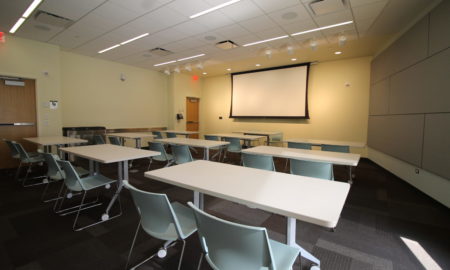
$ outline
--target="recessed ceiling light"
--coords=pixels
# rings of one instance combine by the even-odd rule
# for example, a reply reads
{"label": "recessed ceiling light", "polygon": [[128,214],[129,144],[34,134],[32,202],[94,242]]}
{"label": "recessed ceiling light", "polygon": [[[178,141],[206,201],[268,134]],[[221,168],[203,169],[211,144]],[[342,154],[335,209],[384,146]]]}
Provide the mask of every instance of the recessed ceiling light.
{"label": "recessed ceiling light", "polygon": [[260,64],[256,64],[255,66],[260,67],[261,65]]}
{"label": "recessed ceiling light", "polygon": [[349,24],[353,23],[353,21],[347,21],[345,22],[339,23],[322,27],[312,29],[304,31],[291,34],[291,36],[295,36],[304,34],[308,33],[322,30],[332,28]]}
{"label": "recessed ceiling light", "polygon": [[283,39],[289,37],[288,35],[284,35],[282,36],[276,37],[264,40],[254,42],[245,44],[242,46],[245,47],[250,46],[258,44],[267,42],[276,40]]}
{"label": "recessed ceiling light", "polygon": [[296,61],[298,59],[296,58],[291,58],[291,61]]}
{"label": "recessed ceiling light", "polygon": [[228,68],[225,70],[230,71],[231,71],[231,68]]}
{"label": "recessed ceiling light", "polygon": [[337,55],[339,55],[343,53],[341,51],[337,51],[333,53]]}
{"label": "recessed ceiling light", "polygon": [[241,0],[232,0],[219,5],[215,6],[211,8],[195,14],[190,16],[189,18],[192,19],[206,14],[216,10],[230,5],[236,3],[240,1]]}
{"label": "recessed ceiling light", "polygon": [[206,75],[207,75],[207,72],[204,72],[201,74]]}

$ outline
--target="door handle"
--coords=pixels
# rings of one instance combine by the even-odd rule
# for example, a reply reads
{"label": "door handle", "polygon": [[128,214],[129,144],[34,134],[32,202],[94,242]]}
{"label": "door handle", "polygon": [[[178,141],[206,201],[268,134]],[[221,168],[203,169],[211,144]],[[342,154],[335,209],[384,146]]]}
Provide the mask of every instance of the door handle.
{"label": "door handle", "polygon": [[18,122],[14,123],[0,123],[0,126],[33,126],[36,124],[33,122]]}
{"label": "door handle", "polygon": [[187,121],[187,123],[193,124],[197,124],[200,122],[196,121]]}

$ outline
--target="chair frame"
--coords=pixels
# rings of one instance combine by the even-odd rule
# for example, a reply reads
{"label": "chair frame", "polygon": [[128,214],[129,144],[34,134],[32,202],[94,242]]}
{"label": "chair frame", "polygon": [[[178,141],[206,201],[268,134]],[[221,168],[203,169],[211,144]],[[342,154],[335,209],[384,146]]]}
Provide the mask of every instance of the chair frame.
{"label": "chair frame", "polygon": [[[45,160],[31,161],[31,158],[37,157],[39,156],[30,156],[20,143],[14,142],[13,143],[14,145],[18,151],[20,156],[20,161],[19,166],[16,173],[16,179],[17,179],[22,182],[22,186],[25,187],[37,186],[38,185],[46,184],[46,182],[44,181],[39,182],[31,184],[26,184],[27,181],[33,179],[42,179],[46,178],[46,175],[31,177],[33,178],[28,178],[29,174],[32,170],[32,166],[37,163],[41,163]],[[28,164],[28,167],[26,171],[25,177],[21,179],[19,179],[20,174],[22,165],[24,163]]]}

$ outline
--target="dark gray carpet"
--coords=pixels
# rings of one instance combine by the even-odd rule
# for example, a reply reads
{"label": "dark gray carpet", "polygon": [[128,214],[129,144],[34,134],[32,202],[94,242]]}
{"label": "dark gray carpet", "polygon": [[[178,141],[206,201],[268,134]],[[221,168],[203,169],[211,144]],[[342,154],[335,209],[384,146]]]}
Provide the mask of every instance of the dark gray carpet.
{"label": "dark gray carpet", "polygon": [[[420,245],[442,269],[450,269],[450,213],[448,209],[370,161],[362,159],[355,171],[356,177],[335,232],[308,223],[298,222],[297,229],[297,242],[320,259],[322,264],[321,269],[346,270],[376,270],[380,269],[411,270],[425,268],[400,238],[402,237],[417,241]],[[72,231],[73,216],[60,217],[52,212],[52,204],[39,201],[43,186],[24,188],[14,181],[11,170],[2,170],[0,174],[0,269],[5,270],[14,269],[21,270],[124,269],[126,258],[138,220],[138,215],[131,200],[130,194],[125,190],[121,195],[124,213],[121,217],[80,232]],[[223,200],[206,196],[206,211],[229,220],[247,224],[267,227],[271,238],[284,242],[286,222],[283,217]],[[130,174],[130,182],[138,187],[149,191],[166,193],[171,200],[184,203],[192,199],[193,192],[144,178],[143,174],[148,164],[148,160],[139,160],[133,164],[140,172]],[[138,237],[131,263],[137,263],[143,258],[157,251],[162,242],[142,233]],[[170,249],[167,258],[151,260],[139,269],[176,269],[180,246]],[[200,251],[197,235],[193,235],[188,241],[182,269],[196,269]],[[87,222],[97,219],[102,210],[86,211],[81,221]],[[116,177],[116,165],[101,165],[101,172],[111,177]],[[335,170],[336,179],[346,179],[347,168],[338,166]],[[284,170],[284,160],[276,160],[277,169]],[[102,199],[106,201],[112,193],[105,192]],[[303,259],[303,269],[309,269],[309,263]],[[45,171],[45,167],[35,169],[34,174]],[[87,167],[87,161],[78,160],[77,163]],[[201,269],[210,269],[205,261]],[[161,165],[153,164],[152,169],[161,167]],[[233,162],[238,163],[235,156]],[[295,269],[299,269],[298,262]]]}

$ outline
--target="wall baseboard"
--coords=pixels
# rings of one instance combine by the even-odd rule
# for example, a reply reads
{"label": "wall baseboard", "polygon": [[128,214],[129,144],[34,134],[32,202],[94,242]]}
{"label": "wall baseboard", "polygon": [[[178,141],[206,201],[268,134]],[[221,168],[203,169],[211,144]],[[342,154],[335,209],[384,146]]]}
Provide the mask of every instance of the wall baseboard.
{"label": "wall baseboard", "polygon": [[418,189],[447,207],[450,208],[450,180],[441,177],[419,168],[400,160],[371,148],[368,148],[368,158],[372,161],[389,171]]}

